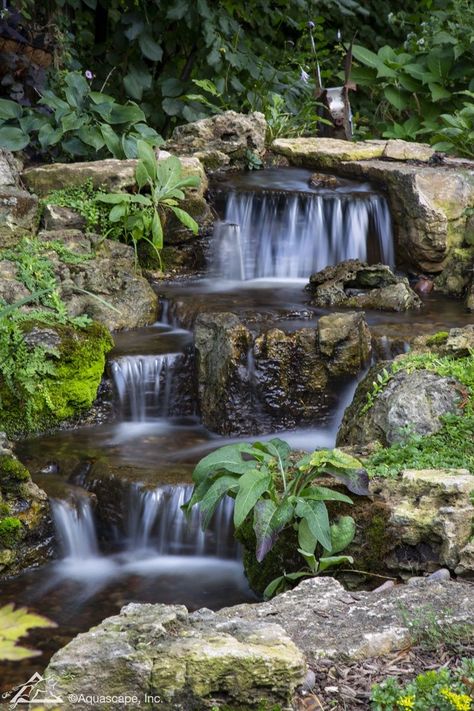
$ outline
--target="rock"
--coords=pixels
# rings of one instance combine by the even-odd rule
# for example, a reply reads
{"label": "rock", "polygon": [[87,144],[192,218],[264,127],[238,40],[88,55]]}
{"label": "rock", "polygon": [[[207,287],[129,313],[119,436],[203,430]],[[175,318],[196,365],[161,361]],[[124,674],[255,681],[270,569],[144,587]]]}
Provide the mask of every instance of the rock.
{"label": "rock", "polygon": [[427,578],[428,581],[433,582],[439,582],[449,580],[451,579],[451,575],[449,570],[445,568],[442,568],[430,574]]}
{"label": "rock", "polygon": [[278,625],[257,621],[248,622],[237,618],[230,620],[219,619],[209,611],[204,616],[187,614],[186,608],[179,606],[132,604],[123,608],[120,615],[109,618],[88,632],[80,635],[53,656],[45,673],[45,687],[64,699],[63,707],[80,710],[89,708],[86,702],[71,703],[69,695],[97,695],[97,669],[100,668],[100,694],[107,696],[124,695],[137,697],[135,701],[113,703],[114,710],[135,707],[153,708],[158,707],[164,711],[200,711],[224,704],[241,711],[278,705],[287,707],[296,688],[306,677],[306,664],[302,653]]}
{"label": "rock", "polygon": [[37,218],[38,202],[37,198],[26,191],[17,187],[5,185],[7,186],[0,186],[0,248],[8,247],[14,244],[27,233],[35,233],[37,226]]}
{"label": "rock", "polygon": [[45,230],[82,229],[86,228],[86,221],[84,217],[75,211],[65,207],[61,207],[53,204],[46,204],[43,213],[43,222]]}
{"label": "rock", "polygon": [[50,353],[51,363],[54,367],[54,373],[44,374],[43,384],[49,396],[45,399],[43,390],[37,390],[29,396],[29,409],[18,407],[18,402],[5,383],[0,384],[0,427],[10,436],[45,430],[88,410],[95,400],[105,367],[105,355],[113,347],[113,342],[107,330],[97,323],[81,329],[70,326],[48,326],[39,322],[30,321],[25,324],[25,342],[32,349],[37,346],[44,346]]}
{"label": "rock", "polygon": [[350,313],[334,314],[321,318],[318,328],[305,328],[286,333],[275,327],[255,335],[232,313],[204,313],[197,318],[195,328],[200,410],[205,426],[222,434],[252,434],[293,427],[301,423],[312,423],[326,411],[334,395],[327,390],[330,379],[357,373],[363,368],[371,352],[371,339],[369,330],[362,314]]}
{"label": "rock", "polygon": [[464,548],[460,552],[459,561],[454,571],[456,575],[469,578],[474,578],[474,540],[470,540]]}
{"label": "rock", "polygon": [[309,183],[310,187],[317,188],[323,188],[332,189],[340,187],[344,183],[341,179],[336,176],[328,174],[322,173],[315,173],[309,178]]}
{"label": "rock", "polygon": [[204,150],[194,153],[194,157],[200,160],[206,170],[211,172],[227,166],[230,164],[230,156],[219,150]]}
{"label": "rock", "polygon": [[413,287],[413,290],[420,295],[430,294],[434,287],[433,281],[424,275],[420,275],[417,282]]}
{"label": "rock", "polygon": [[[127,190],[135,186],[135,171],[138,160],[134,159],[121,160],[115,159],[97,161],[70,163],[66,164],[58,163],[31,167],[24,170],[21,176],[28,189],[40,196],[44,196],[53,191],[69,186],[79,186],[90,180],[96,188],[103,187],[109,191]],[[207,180],[202,166],[197,158],[180,158],[184,178],[195,174],[200,178],[201,184],[198,189],[194,188],[192,194],[203,194],[207,188]],[[158,151],[158,159],[163,160],[171,155],[165,151]]]}
{"label": "rock", "polygon": [[4,149],[0,149],[0,186],[19,186],[19,176],[21,165],[11,152]]}
{"label": "rock", "polygon": [[12,304],[17,301],[30,295],[30,292],[22,283],[17,280],[17,266],[13,261],[2,259],[0,262],[0,298],[4,300],[7,304]]}
{"label": "rock", "polygon": [[466,357],[474,353],[474,324],[470,324],[462,328],[454,328],[449,331],[449,334],[444,347],[446,352],[457,357]]}
{"label": "rock", "polygon": [[0,579],[21,573],[25,569],[42,563],[53,553],[53,530],[48,499],[44,491],[34,484],[27,469],[6,449],[1,448],[0,457]]}
{"label": "rock", "polygon": [[387,141],[382,157],[390,160],[403,161],[409,160],[427,162],[432,158],[435,153],[434,149],[428,144],[424,144],[406,141],[398,139],[391,139]]}
{"label": "rock", "polygon": [[212,152],[214,156],[218,153],[228,155],[231,163],[244,160],[248,150],[262,156],[265,150],[265,137],[267,125],[263,114],[257,112],[249,114],[240,114],[233,111],[227,111],[220,114],[176,127],[166,145],[166,149],[181,155],[190,155],[204,152],[208,154]]}
{"label": "rock", "polygon": [[369,408],[363,411],[364,407],[367,403],[367,394],[373,392],[373,385],[384,364],[371,369],[366,377],[358,386],[353,402],[347,409],[337,436],[337,445],[363,445],[376,442],[386,447],[396,442],[403,442],[408,434],[425,436],[439,431],[442,427],[441,416],[450,413],[459,413],[459,405],[462,399],[462,387],[456,380],[425,370],[399,371],[387,380]]}
{"label": "rock", "polygon": [[[425,148],[410,149],[409,155],[407,146],[400,147],[400,142],[374,141],[353,143],[332,139],[296,138],[292,139],[279,139],[273,142],[272,148],[275,152],[287,156],[292,164],[313,169],[337,169],[337,173],[345,177],[372,181],[386,187],[393,219],[398,250],[397,258],[416,270],[432,273],[441,273],[452,249],[459,247],[470,238],[472,227],[469,208],[474,207],[474,172],[466,168],[465,163],[440,166],[410,164],[401,159],[401,152],[410,159],[423,160]],[[386,151],[394,156],[395,143],[399,158],[387,160]]]}
{"label": "rock", "polygon": [[343,161],[364,160],[382,157],[386,146],[386,141],[366,141],[354,142],[329,138],[315,138],[301,137],[294,139],[277,139],[272,143],[271,147],[274,152],[286,156],[292,164],[309,168],[330,168],[337,167]]}
{"label": "rock", "polygon": [[474,273],[474,246],[467,248],[456,248],[452,250],[446,263],[444,271],[434,280],[435,290],[447,295],[459,298],[462,298],[472,281]]}
{"label": "rock", "polygon": [[267,620],[280,625],[305,655],[309,663],[318,665],[321,659],[340,659],[346,657],[351,660],[359,660],[403,649],[410,639],[410,621],[418,620],[421,625],[425,617],[427,626],[434,614],[441,628],[456,624],[466,626],[466,640],[473,627],[474,597],[468,584],[457,582],[432,582],[422,581],[414,587],[399,585],[388,591],[367,592],[355,597],[344,589],[340,583],[329,577],[317,577],[302,582],[293,590],[280,595],[265,603],[239,605],[218,611],[213,617],[229,621],[236,618],[250,622]]}
{"label": "rock", "polygon": [[[463,553],[471,538],[474,507],[470,497],[473,489],[473,476],[468,470],[404,470],[399,478],[374,481],[372,491],[387,503],[390,513],[384,534],[391,543],[384,556],[384,564],[387,569],[411,575],[415,572],[438,572],[435,579],[430,576],[432,582],[446,575],[438,570],[441,565],[451,571],[457,570],[462,563]],[[464,571],[469,570],[464,557]],[[472,566],[469,573],[474,573]]]}
{"label": "rock", "polygon": [[474,282],[473,282],[468,291],[467,297],[466,300],[466,307],[469,312],[474,312]]}
{"label": "rock", "polygon": [[321,271],[311,275],[309,284],[307,288],[310,292],[312,304],[320,307],[335,306],[339,307],[376,309],[391,311],[402,311],[412,308],[418,308],[421,304],[419,297],[410,289],[407,278],[394,275],[389,267],[381,264],[371,266],[358,260],[347,260],[335,266],[327,267]]}
{"label": "rock", "polygon": [[362,313],[335,313],[320,318],[318,326],[320,352],[328,359],[328,369],[331,376],[338,376],[358,373],[366,365],[371,353],[371,334],[366,322]]}

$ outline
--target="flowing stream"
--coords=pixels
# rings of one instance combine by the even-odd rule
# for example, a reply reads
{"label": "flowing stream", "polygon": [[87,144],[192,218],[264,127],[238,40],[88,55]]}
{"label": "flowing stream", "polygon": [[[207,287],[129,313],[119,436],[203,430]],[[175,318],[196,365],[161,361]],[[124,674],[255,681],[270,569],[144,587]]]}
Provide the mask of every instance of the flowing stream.
{"label": "flowing stream", "polygon": [[[203,455],[236,438],[223,438],[203,428],[196,409],[196,385],[194,378],[193,323],[201,311],[231,311],[258,330],[275,327],[286,331],[315,326],[323,311],[310,308],[304,286],[311,272],[351,257],[394,264],[394,250],[390,216],[385,197],[370,186],[344,182],[337,188],[317,190],[309,185],[310,171],[278,169],[228,177],[213,187],[215,206],[220,216],[211,245],[209,273],[197,279],[159,285],[162,320],[149,327],[115,335],[116,346],[109,359],[108,371],[115,395],[115,419],[102,424],[59,432],[17,444],[18,454],[50,497],[56,533],[58,559],[3,584],[0,602],[15,600],[51,617],[59,624],[57,634],[39,632],[32,634],[31,643],[45,652],[44,656],[7,666],[5,689],[43,669],[49,656],[69,639],[117,611],[129,601],[181,603],[193,609],[203,606],[215,608],[255,599],[243,575],[240,550],[232,534],[233,501],[223,499],[205,533],[196,509],[187,520],[180,506],[190,497],[192,468]],[[380,333],[380,352],[391,356],[405,349],[408,336],[427,327],[432,331],[464,323],[461,306],[432,296],[420,312],[403,314],[366,313],[374,338]],[[331,407],[308,425],[277,433],[295,448],[311,450],[334,445],[338,425],[363,372],[357,377],[333,384]],[[252,390],[258,379],[253,350],[249,347],[244,376]],[[266,430],[258,438],[275,436]]]}

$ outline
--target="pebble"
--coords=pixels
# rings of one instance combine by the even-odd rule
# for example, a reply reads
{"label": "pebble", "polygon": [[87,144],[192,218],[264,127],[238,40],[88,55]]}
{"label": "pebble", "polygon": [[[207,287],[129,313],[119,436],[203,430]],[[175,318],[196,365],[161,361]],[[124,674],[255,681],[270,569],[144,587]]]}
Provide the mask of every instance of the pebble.
{"label": "pebble", "polygon": [[380,592],[389,590],[395,587],[395,582],[392,580],[387,580],[382,584],[378,587],[373,590],[372,592]]}
{"label": "pebble", "polygon": [[439,582],[449,580],[451,579],[451,575],[449,569],[443,568],[434,572],[427,577],[427,580],[431,582]]}

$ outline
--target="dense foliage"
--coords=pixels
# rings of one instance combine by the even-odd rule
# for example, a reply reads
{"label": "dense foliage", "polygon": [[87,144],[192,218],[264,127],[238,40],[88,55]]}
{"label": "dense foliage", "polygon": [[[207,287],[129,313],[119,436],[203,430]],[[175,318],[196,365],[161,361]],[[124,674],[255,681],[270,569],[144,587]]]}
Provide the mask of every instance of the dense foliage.
{"label": "dense foliage", "polygon": [[338,450],[320,450],[298,461],[293,461],[291,449],[286,442],[276,438],[269,441],[224,446],[202,459],[193,471],[194,490],[191,498],[183,508],[188,512],[196,503],[201,510],[203,530],[209,525],[217,505],[226,494],[235,498],[234,525],[238,530],[250,516],[256,538],[256,559],[260,563],[272,549],[279,536],[285,529],[294,528],[297,532],[298,552],[307,564],[301,571],[289,573],[284,572],[267,586],[264,595],[270,597],[286,589],[301,578],[318,574],[343,562],[352,562],[351,558],[340,554],[353,540],[355,533],[355,523],[351,516],[343,516],[331,523],[325,501],[352,502],[349,497],[335,490],[316,483],[317,477],[328,474],[345,484],[350,491],[360,495],[367,494],[367,475],[358,460]]}

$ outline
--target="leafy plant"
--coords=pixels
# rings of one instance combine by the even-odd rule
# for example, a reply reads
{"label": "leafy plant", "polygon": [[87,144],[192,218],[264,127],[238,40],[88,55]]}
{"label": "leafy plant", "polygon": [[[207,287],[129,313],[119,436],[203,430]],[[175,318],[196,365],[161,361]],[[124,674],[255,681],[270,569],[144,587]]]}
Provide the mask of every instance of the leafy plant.
{"label": "leafy plant", "polygon": [[287,582],[292,582],[301,577],[318,574],[335,565],[352,560],[346,556],[338,554],[354,539],[355,523],[348,515],[331,524],[325,501],[353,502],[349,497],[339,492],[314,483],[318,476],[329,474],[346,485],[349,490],[360,495],[367,494],[367,476],[359,461],[339,450],[319,450],[293,464],[289,445],[276,437],[270,441],[225,446],[203,458],[193,471],[194,490],[190,499],[182,508],[188,513],[196,504],[200,507],[203,530],[208,526],[219,502],[226,494],[235,499],[234,524],[237,530],[251,515],[256,539],[256,556],[258,563],[263,560],[284,530],[291,527],[297,531],[299,551],[308,568],[297,573],[283,574],[268,585],[264,595],[269,597],[284,589]]}
{"label": "leafy plant", "polygon": [[54,622],[42,616],[30,612],[25,608],[19,608],[15,609],[13,604],[8,604],[0,608],[0,660],[7,661],[18,661],[40,655],[42,653],[19,645],[18,641],[27,634],[29,630],[37,628],[53,628],[57,626]]}
{"label": "leafy plant", "polygon": [[107,193],[103,188],[95,188],[91,178],[83,184],[78,186],[71,186],[50,192],[42,201],[42,205],[49,204],[68,208],[76,212],[84,218],[86,222],[86,230],[97,232],[105,238],[117,239],[123,236],[122,231],[118,225],[112,225],[108,218],[110,210],[99,198]]}
{"label": "leafy plant", "polygon": [[144,193],[116,193],[101,195],[98,199],[113,206],[109,214],[109,222],[122,224],[125,235],[131,239],[137,255],[137,245],[141,240],[149,243],[155,251],[161,264],[160,252],[163,247],[163,227],[166,223],[168,214],[172,213],[182,224],[196,234],[199,228],[197,223],[186,211],[179,207],[179,202],[185,198],[184,188],[199,186],[200,179],[196,176],[183,177],[181,164],[178,158],[171,156],[163,160],[158,160],[154,151],[146,142],[138,141],[137,148],[139,159],[135,172],[135,177],[139,191],[148,191]]}
{"label": "leafy plant", "polygon": [[364,414],[372,408],[376,399],[383,390],[389,381],[393,378],[394,372],[384,368],[381,372],[377,374],[376,380],[373,381],[371,390],[367,393],[365,405],[361,409],[360,414]]}
{"label": "leafy plant", "polygon": [[162,138],[147,125],[145,115],[136,103],[118,104],[112,96],[99,92],[94,92],[85,77],[80,72],[67,72],[57,94],[51,89],[43,90],[39,103],[44,109],[24,107],[18,103],[5,99],[0,99],[0,146],[13,151],[21,150],[29,146],[42,151],[50,151],[57,157],[64,156],[75,159],[95,159],[111,155],[115,158],[135,158],[137,154],[137,141],[144,141],[154,145],[161,145]]}
{"label": "leafy plant", "polygon": [[[441,125],[431,124],[427,130],[431,133],[431,140],[433,147],[437,150],[460,155],[470,158],[474,158],[474,101],[464,102],[463,108],[451,114],[442,114],[439,118]],[[461,92],[473,99],[474,99],[474,92]]]}
{"label": "leafy plant", "polygon": [[443,667],[436,671],[432,670],[420,674],[412,681],[402,686],[399,681],[391,677],[380,684],[374,685],[371,696],[371,708],[375,711],[422,711],[429,709],[435,709],[439,711],[472,711],[472,690],[474,682],[474,659],[463,659],[457,668],[451,670]]}

